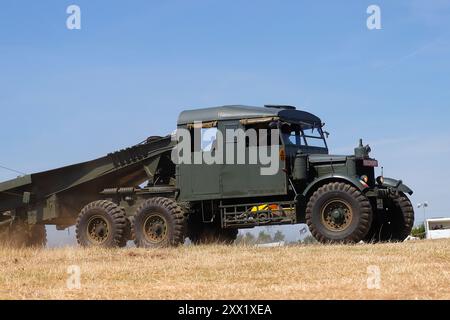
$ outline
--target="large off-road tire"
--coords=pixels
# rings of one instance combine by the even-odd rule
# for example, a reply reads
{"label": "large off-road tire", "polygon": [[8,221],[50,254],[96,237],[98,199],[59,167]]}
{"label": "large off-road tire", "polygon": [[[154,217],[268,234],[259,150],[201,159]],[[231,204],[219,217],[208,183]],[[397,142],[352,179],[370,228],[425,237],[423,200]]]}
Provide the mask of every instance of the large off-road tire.
{"label": "large off-road tire", "polygon": [[393,197],[387,204],[384,209],[378,210],[374,218],[371,229],[367,235],[365,240],[369,242],[389,242],[387,241],[397,242],[405,240],[410,234],[414,224],[414,210],[410,201],[406,195],[402,193],[400,193]]}
{"label": "large off-road tire", "polygon": [[47,243],[47,238],[45,225],[29,225],[23,221],[15,221],[10,226],[2,228],[0,231],[0,244],[16,248],[29,247],[45,247]]}
{"label": "large off-road tire", "polygon": [[321,187],[313,193],[308,202],[306,210],[306,221],[311,233],[319,242],[326,243],[355,243],[364,239],[370,228],[372,219],[372,208],[368,198],[352,185],[340,182],[332,182]]}
{"label": "large off-road tire", "polygon": [[215,225],[205,224],[203,223],[192,228],[189,233],[189,238],[193,244],[224,244],[229,245],[233,244],[237,237],[238,233],[238,229],[224,229],[219,226]]}
{"label": "large off-road tire", "polygon": [[85,206],[81,211],[78,217],[76,225],[76,236],[78,244],[85,247],[101,247],[110,248],[120,246],[123,241],[126,225],[126,218],[124,209],[110,201],[104,200],[99,200],[91,203]]}
{"label": "large off-road tire", "polygon": [[183,244],[186,236],[186,226],[185,215],[182,208],[174,200],[162,197],[156,197],[147,200],[140,205],[136,211],[133,228],[135,236],[135,243],[137,247],[152,248],[174,246]]}

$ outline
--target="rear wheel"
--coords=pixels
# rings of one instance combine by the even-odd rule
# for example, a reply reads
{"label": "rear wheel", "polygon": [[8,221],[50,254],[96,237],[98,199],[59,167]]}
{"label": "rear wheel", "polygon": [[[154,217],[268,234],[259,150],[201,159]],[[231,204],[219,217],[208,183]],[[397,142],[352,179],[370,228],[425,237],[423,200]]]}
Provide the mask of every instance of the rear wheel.
{"label": "rear wheel", "polygon": [[146,247],[144,248],[161,247],[176,246],[184,243],[185,237],[185,232],[186,228],[185,217],[183,210],[174,200],[161,197],[157,197],[146,200],[139,206],[134,217],[134,221],[133,228],[135,236],[135,243],[137,247]]}
{"label": "rear wheel", "polygon": [[313,194],[308,202],[306,210],[306,220],[309,228],[313,236],[319,241],[323,243],[353,243],[361,241],[366,235],[369,230],[372,219],[372,209],[368,198],[353,186],[345,183],[334,182],[325,185],[321,187]]}
{"label": "rear wheel", "polygon": [[110,201],[102,200],[93,202],[84,207],[80,213],[76,225],[76,235],[77,241],[81,246],[88,247],[119,247],[123,242],[126,225],[126,219],[124,209]]}
{"label": "rear wheel", "polygon": [[366,241],[373,242],[384,242],[391,241],[396,242],[405,240],[410,234],[414,224],[414,212],[412,204],[406,195],[402,193],[398,195],[388,201],[388,202],[384,209],[378,210],[373,222],[370,230],[366,237]]}

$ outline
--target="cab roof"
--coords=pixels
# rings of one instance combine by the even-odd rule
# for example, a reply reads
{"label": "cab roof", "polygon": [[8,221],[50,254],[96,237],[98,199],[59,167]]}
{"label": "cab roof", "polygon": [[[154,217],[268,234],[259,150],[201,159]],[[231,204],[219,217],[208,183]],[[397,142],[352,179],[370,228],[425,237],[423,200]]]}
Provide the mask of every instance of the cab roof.
{"label": "cab roof", "polygon": [[233,120],[248,119],[268,117],[278,117],[283,120],[287,121],[307,123],[316,126],[320,126],[321,122],[320,118],[308,112],[294,109],[296,107],[277,105],[268,105],[263,107],[259,107],[242,105],[225,105],[225,106],[188,110],[181,112],[178,119],[178,125],[183,125],[198,122],[203,122],[225,120]]}

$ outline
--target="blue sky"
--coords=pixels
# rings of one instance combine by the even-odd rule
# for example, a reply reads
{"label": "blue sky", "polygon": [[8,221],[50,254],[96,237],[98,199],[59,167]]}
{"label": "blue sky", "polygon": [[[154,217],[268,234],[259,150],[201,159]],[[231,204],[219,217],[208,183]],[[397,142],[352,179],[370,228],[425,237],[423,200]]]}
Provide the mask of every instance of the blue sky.
{"label": "blue sky", "polygon": [[[228,104],[260,105],[270,103],[291,104],[319,115],[326,123],[332,153],[351,153],[359,137],[372,146],[372,154],[384,167],[386,176],[401,178],[415,190],[412,202],[430,201],[429,216],[450,216],[449,195],[450,163],[450,0],[370,1],[237,1],[157,0],[148,1],[53,0],[43,1],[5,0],[0,3],[0,72],[1,148],[0,164],[29,173],[90,159],[143,140],[147,136],[168,133],[174,129],[178,113],[183,109]],[[66,7],[71,4],[79,5],[82,13],[82,30],[66,29]],[[377,4],[381,7],[382,30],[367,30],[367,6]],[[14,173],[0,169],[0,180],[14,178]]]}

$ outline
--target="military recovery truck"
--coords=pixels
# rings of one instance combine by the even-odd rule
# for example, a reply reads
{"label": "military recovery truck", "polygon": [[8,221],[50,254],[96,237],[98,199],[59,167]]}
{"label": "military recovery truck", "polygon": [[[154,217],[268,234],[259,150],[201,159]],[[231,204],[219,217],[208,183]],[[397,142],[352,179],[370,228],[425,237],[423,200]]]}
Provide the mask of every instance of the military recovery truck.
{"label": "military recovery truck", "polygon": [[[195,130],[209,130],[216,134],[231,130],[265,129],[269,136],[274,129],[281,133],[278,140],[272,143],[279,145],[279,167],[273,175],[261,175],[262,164],[239,163],[233,164],[179,163],[173,160],[172,152],[178,141],[173,135],[162,137],[151,137],[141,143],[94,160],[48,171],[24,176],[0,184],[0,239],[11,244],[23,246],[41,246],[46,244],[46,225],[55,225],[60,231],[76,224],[76,237],[80,246],[124,247],[128,240],[133,240],[138,247],[160,247],[182,245],[187,237],[195,244],[212,242],[231,243],[235,240],[239,229],[260,226],[306,223],[315,239],[324,243],[353,243],[361,241],[402,241],[409,235],[414,221],[413,207],[408,197],[414,192],[400,180],[375,175],[376,160],[370,157],[370,147],[359,142],[352,155],[330,155],[321,118],[291,106],[275,106],[253,107],[236,105],[184,111],[179,116],[176,130],[186,130],[194,135]],[[196,153],[206,155],[215,153],[214,147],[204,148],[201,143]],[[245,143],[246,152],[258,147],[262,138],[258,136],[255,143]],[[239,143],[234,139],[225,138],[224,144],[232,149]]]}

